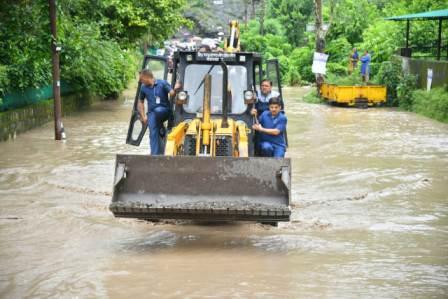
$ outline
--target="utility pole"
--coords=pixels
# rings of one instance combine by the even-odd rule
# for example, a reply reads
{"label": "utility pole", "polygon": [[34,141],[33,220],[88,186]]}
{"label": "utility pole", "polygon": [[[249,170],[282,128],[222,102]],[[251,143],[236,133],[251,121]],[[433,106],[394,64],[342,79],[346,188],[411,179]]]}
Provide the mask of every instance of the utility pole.
{"label": "utility pole", "polygon": [[65,133],[63,133],[63,125],[61,119],[61,108],[60,85],[60,80],[59,57],[59,53],[61,49],[57,44],[56,9],[56,0],[49,0],[50,25],[51,33],[52,65],[53,86],[54,108],[55,137],[55,140],[60,140],[65,139]]}
{"label": "utility pole", "polygon": [[[315,23],[316,41],[315,45],[316,51],[316,52],[320,53],[324,53],[325,47],[325,34],[323,29],[322,10],[322,0],[314,0],[315,6],[315,15],[316,19]],[[320,88],[321,86],[324,81],[322,74],[316,74],[316,80],[317,94],[320,95]]]}

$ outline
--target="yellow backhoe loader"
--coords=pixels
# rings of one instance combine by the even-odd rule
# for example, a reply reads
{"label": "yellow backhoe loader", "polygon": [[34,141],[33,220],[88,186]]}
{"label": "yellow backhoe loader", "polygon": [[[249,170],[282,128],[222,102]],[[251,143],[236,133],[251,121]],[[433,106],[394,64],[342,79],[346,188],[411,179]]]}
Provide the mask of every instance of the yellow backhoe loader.
{"label": "yellow backhoe loader", "polygon": [[[231,22],[231,40],[224,53],[210,52],[178,51],[174,56],[173,71],[168,79],[167,62],[164,57],[144,56],[143,68],[151,69],[157,78],[170,81],[173,87],[177,81],[182,82],[182,89],[171,101],[173,116],[167,123],[168,134],[160,140],[165,144],[164,156],[136,155],[117,154],[112,202],[109,207],[115,216],[150,220],[169,219],[187,219],[213,221],[254,221],[275,224],[280,221],[290,221],[291,165],[289,158],[280,159],[257,157],[252,127],[254,119],[250,112],[253,107],[260,80],[265,76],[274,82],[274,90],[281,91],[278,62],[272,59],[265,64],[257,53],[239,52],[239,32],[237,23]],[[139,146],[145,134],[146,127],[142,125],[137,108],[137,102],[141,86],[139,83],[132,114],[126,143]]]}

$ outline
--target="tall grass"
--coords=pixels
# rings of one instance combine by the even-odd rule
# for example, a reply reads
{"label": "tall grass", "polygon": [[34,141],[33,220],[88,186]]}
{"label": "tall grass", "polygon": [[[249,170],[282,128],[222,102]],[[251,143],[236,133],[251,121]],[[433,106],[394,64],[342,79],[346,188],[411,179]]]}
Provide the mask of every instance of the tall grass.
{"label": "tall grass", "polygon": [[415,112],[426,116],[443,122],[448,123],[448,90],[445,88],[435,88],[430,91],[420,90],[415,90],[412,95],[412,106],[411,110]]}

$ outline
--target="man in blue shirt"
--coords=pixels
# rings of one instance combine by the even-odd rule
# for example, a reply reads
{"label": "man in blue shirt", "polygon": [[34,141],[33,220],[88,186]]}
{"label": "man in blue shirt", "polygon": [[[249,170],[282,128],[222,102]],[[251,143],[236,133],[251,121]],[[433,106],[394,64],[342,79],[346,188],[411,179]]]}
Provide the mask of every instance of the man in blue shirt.
{"label": "man in blue shirt", "polygon": [[259,144],[262,156],[269,157],[283,158],[285,154],[286,148],[285,136],[287,121],[285,114],[281,112],[281,102],[279,98],[271,98],[269,101],[269,110],[262,113],[259,118],[259,123],[253,124],[253,129],[260,132],[260,140]]}
{"label": "man in blue shirt", "polygon": [[[147,124],[150,132],[150,143],[151,155],[160,155],[164,153],[160,143],[159,132],[163,126],[163,122],[167,120],[172,112],[169,100],[169,96],[174,96],[175,92],[167,81],[163,80],[156,80],[151,71],[147,69],[143,69],[140,73],[140,81],[142,84],[139,97],[138,108],[139,113],[144,125]],[[144,101],[146,97],[148,110],[146,114],[145,112]]]}
{"label": "man in blue shirt", "polygon": [[356,48],[353,48],[353,51],[351,55],[350,56],[349,70],[349,74],[351,75],[353,70],[357,68],[357,66],[359,59],[359,55]]}
{"label": "man in blue shirt", "polygon": [[[275,97],[279,97],[280,94],[277,92],[272,90],[272,86],[273,84],[271,80],[265,79],[261,81],[260,88],[260,93],[257,97],[257,102],[255,103],[255,107],[253,108],[252,113],[253,115],[257,114],[260,115],[265,111],[269,110],[268,104],[270,99]],[[283,104],[281,101],[281,107],[283,110]]]}
{"label": "man in blue shirt", "polygon": [[361,57],[361,63],[362,63],[361,67],[361,71],[362,81],[364,82],[368,82],[369,80],[370,69],[369,65],[371,60],[371,57],[368,51],[365,51],[364,56]]}

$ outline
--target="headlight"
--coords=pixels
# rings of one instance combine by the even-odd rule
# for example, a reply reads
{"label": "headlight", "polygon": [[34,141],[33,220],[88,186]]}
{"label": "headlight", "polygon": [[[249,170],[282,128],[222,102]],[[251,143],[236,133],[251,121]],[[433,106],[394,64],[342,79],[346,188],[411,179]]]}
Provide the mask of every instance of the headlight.
{"label": "headlight", "polygon": [[247,101],[252,100],[254,96],[254,94],[252,90],[248,90],[244,91],[244,99]]}
{"label": "headlight", "polygon": [[251,90],[245,90],[244,93],[244,101],[246,104],[250,104],[253,103],[254,99],[254,92]]}
{"label": "headlight", "polygon": [[184,91],[180,91],[178,94],[178,99],[181,101],[186,101],[186,100],[188,96],[186,92]]}
{"label": "headlight", "polygon": [[183,104],[187,104],[188,100],[188,93],[185,91],[179,91],[176,96],[176,104],[183,105]]}

